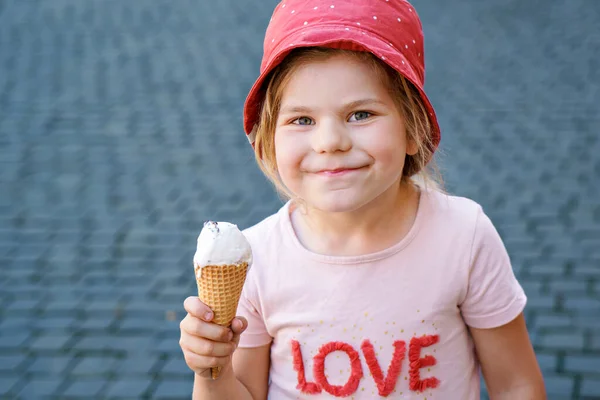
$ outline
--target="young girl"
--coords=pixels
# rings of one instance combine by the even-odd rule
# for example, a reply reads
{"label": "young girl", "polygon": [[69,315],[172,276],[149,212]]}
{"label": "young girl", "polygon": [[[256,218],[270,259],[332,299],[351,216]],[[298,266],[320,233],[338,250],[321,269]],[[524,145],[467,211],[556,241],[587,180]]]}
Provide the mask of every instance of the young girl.
{"label": "young girl", "polygon": [[[228,329],[211,323],[212,312],[194,296],[184,301],[188,314],[182,322],[180,343],[188,366],[195,372],[194,399],[291,399],[374,398],[467,400],[480,398],[479,375],[480,366],[492,399],[545,399],[544,384],[528,336],[522,312],[527,299],[512,271],[508,255],[494,227],[477,202],[441,193],[430,173],[440,133],[434,110],[423,90],[424,68],[422,27],[413,7],[404,0],[285,0],[277,6],[266,34],[261,74],[250,93],[245,106],[245,129],[254,147],[259,165],[289,201],[280,211],[244,232],[253,247],[254,260],[239,305],[239,316]],[[220,379],[210,379],[210,367],[222,366]]]}

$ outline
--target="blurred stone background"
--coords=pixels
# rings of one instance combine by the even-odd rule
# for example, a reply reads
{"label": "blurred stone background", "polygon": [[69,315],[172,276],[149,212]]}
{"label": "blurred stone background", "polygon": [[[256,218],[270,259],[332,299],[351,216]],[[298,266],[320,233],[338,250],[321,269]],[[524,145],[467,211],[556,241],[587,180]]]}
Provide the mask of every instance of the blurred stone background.
{"label": "blurred stone background", "polygon": [[[263,34],[275,1],[107,0],[0,0],[0,399],[88,398],[189,399],[193,382],[178,345],[183,298],[196,293],[191,263],[196,237],[205,219],[230,220],[246,228],[278,209],[281,203],[256,166],[240,125],[243,100],[259,69]],[[427,89],[437,110],[443,134],[440,162],[450,191],[480,201],[502,234],[529,299],[526,316],[551,399],[600,399],[600,24],[599,0],[503,0],[434,2],[414,0],[426,33]]]}

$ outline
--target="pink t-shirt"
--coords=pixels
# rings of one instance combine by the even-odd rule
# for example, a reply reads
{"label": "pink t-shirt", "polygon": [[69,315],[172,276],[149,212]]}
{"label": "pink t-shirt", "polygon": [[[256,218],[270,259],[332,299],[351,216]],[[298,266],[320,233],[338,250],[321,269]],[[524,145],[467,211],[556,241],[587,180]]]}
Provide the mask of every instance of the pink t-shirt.
{"label": "pink t-shirt", "polygon": [[238,313],[249,320],[248,330],[241,336],[240,347],[271,345],[269,400],[347,398],[362,399],[390,398],[397,399],[479,399],[480,393],[478,365],[468,327],[491,328],[506,324],[522,313],[527,299],[515,277],[505,248],[492,223],[477,203],[465,198],[448,196],[436,191],[422,191],[415,223],[409,232],[398,244],[379,252],[362,256],[338,257],[315,254],[303,247],[295,235],[289,215],[290,202],[276,214],[244,231],[252,246],[254,260],[241,298]]}

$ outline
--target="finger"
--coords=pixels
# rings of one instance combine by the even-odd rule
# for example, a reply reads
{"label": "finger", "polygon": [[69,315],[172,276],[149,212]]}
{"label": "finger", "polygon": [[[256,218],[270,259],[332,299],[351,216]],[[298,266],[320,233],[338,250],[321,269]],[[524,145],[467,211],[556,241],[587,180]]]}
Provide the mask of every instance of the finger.
{"label": "finger", "polygon": [[182,335],[179,343],[182,348],[185,348],[194,353],[199,355],[217,357],[226,357],[231,355],[235,349],[235,344],[232,342],[217,342],[187,335]]}
{"label": "finger", "polygon": [[204,320],[210,322],[214,316],[214,314],[210,308],[205,304],[196,296],[191,296],[186,298],[184,302],[184,307],[187,312],[196,317]]}
{"label": "finger", "polygon": [[232,330],[234,334],[232,340],[235,345],[236,349],[238,345],[240,340],[241,334],[242,333],[247,329],[248,323],[246,319],[242,317],[236,317],[232,323]]}
{"label": "finger", "polygon": [[233,337],[233,333],[229,328],[217,325],[216,324],[204,321],[191,315],[187,315],[180,324],[180,327],[182,331],[190,335],[221,342],[227,342],[231,341]]}
{"label": "finger", "polygon": [[231,328],[233,332],[233,333],[238,335],[242,333],[245,329],[247,329],[248,324],[247,320],[243,317],[242,317],[237,316],[232,322]]}
{"label": "finger", "polygon": [[184,346],[182,346],[185,361],[187,365],[191,368],[195,370],[206,369],[204,368],[222,367],[226,366],[231,360],[231,356],[222,357],[206,356],[195,353],[189,349]]}

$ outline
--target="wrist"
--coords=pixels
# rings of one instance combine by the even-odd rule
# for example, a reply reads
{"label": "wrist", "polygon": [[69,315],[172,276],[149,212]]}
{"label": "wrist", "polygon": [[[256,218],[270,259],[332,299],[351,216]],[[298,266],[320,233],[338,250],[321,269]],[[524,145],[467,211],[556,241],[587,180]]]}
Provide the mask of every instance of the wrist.
{"label": "wrist", "polygon": [[230,362],[228,365],[223,366],[219,372],[217,380],[212,378],[212,369],[210,368],[204,370],[198,371],[194,371],[195,378],[202,381],[212,382],[216,383],[228,378],[232,371],[232,366]]}

